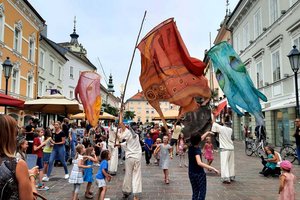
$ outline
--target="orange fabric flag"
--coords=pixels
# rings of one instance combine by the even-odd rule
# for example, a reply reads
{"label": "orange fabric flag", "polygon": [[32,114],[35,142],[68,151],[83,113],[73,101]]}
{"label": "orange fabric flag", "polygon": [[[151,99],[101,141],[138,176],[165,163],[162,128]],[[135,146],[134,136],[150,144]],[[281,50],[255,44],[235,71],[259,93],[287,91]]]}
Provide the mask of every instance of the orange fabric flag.
{"label": "orange fabric flag", "polygon": [[85,71],[80,73],[80,76],[77,85],[75,89],[75,98],[80,102],[82,102],[87,120],[89,121],[90,125],[94,127],[98,125],[98,122],[100,114],[102,101],[101,102],[100,89],[100,75],[94,72],[90,71]]}
{"label": "orange fabric flag", "polygon": [[211,92],[208,86],[208,82],[203,73],[206,66],[203,62],[190,56],[172,17],[157,26],[145,36],[138,46],[141,53],[141,64],[142,66],[140,78],[140,82],[144,93],[151,106],[154,107],[163,120],[163,114],[160,108],[159,103],[160,100],[166,100],[180,106],[180,111],[179,116],[182,116],[184,113],[196,110],[198,105],[194,98],[199,96],[205,99],[210,98]]}
{"label": "orange fabric flag", "polygon": [[213,112],[213,113],[216,118],[227,105],[227,98],[222,100],[219,102],[219,103],[217,107]]}

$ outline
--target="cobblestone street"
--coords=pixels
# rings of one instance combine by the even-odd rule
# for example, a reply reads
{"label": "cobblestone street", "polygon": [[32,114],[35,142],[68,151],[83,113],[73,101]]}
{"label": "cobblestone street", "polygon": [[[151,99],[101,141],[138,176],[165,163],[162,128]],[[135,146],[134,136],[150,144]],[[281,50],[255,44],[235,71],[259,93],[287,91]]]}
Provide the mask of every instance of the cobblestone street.
{"label": "cobblestone street", "polygon": [[[259,157],[247,157],[244,152],[244,144],[239,141],[235,143],[235,154],[236,182],[229,184],[222,184],[219,177],[209,172],[207,174],[208,187],[207,188],[207,200],[215,200],[219,199],[228,200],[273,200],[277,199],[279,182],[278,177],[271,177],[267,178],[263,177],[258,173],[262,168]],[[176,157],[171,161],[170,172],[170,184],[168,185],[164,184],[162,171],[159,167],[154,165],[146,166],[144,158],[143,157],[142,164],[143,188],[142,199],[162,200],[181,199],[191,199],[192,193],[187,173],[188,169],[179,167],[178,158]],[[73,187],[74,186],[63,179],[63,167],[56,167],[53,171],[53,175],[47,184],[51,190],[40,192],[50,200],[70,200]],[[122,193],[121,191],[124,173],[124,165],[119,165],[118,173],[108,185],[108,192],[106,196],[109,199],[113,200],[122,199]],[[212,165],[219,169],[220,169],[219,155],[215,152],[215,159]],[[297,192],[296,199],[300,199],[300,188],[299,179],[298,179],[295,186]],[[84,194],[86,184],[82,184],[79,199],[85,199]],[[296,165],[293,170],[294,174],[298,177],[300,176],[300,166]],[[97,167],[95,167],[93,172],[97,172]],[[69,166],[70,172],[71,170],[71,166]],[[96,188],[94,190],[96,193]]]}

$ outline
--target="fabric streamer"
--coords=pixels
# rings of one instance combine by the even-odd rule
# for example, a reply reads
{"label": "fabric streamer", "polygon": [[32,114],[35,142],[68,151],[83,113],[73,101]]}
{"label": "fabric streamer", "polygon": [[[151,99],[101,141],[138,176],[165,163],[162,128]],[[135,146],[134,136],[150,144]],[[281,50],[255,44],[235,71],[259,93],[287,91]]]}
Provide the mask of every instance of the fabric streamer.
{"label": "fabric streamer", "polygon": [[216,77],[220,87],[223,91],[227,98],[229,104],[232,109],[240,116],[245,114],[241,111],[240,111],[238,107],[243,109],[254,115],[257,125],[264,125],[264,119],[260,102],[259,97],[262,101],[266,102],[267,100],[266,96],[256,89],[243,63],[231,45],[226,42],[221,42],[210,49],[207,54],[211,60],[215,71]]}
{"label": "fabric streamer", "polygon": [[100,75],[95,72],[89,71],[85,71],[80,73],[80,76],[77,85],[75,89],[75,98],[80,102],[82,102],[87,120],[89,121],[90,125],[94,127],[98,125],[98,121],[101,109],[102,102],[100,94]]}
{"label": "fabric streamer", "polygon": [[139,44],[138,47],[141,53],[141,70],[140,81],[144,94],[150,105],[156,109],[163,121],[165,121],[163,114],[159,105],[159,101],[164,100],[180,106],[179,117],[184,115],[185,113],[197,110],[199,106],[193,97],[201,97],[205,99],[210,99],[211,93],[207,80],[203,75],[206,65],[201,61],[190,56],[172,17],[157,26],[145,36]]}

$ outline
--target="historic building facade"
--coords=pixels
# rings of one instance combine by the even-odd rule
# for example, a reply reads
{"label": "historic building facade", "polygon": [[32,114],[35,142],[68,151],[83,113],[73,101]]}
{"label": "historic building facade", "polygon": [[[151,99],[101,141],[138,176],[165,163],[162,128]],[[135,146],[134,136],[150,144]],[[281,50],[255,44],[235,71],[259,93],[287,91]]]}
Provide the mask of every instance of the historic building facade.
{"label": "historic building facade", "polygon": [[[14,97],[24,100],[32,99],[36,98],[37,83],[38,75],[38,62],[39,40],[39,35],[43,28],[45,23],[45,21],[37,12],[27,0],[2,0],[0,3],[0,63],[1,61],[0,70],[0,92],[5,94],[5,88],[6,86],[5,79],[2,68],[2,63],[9,57],[13,65],[12,73],[8,83],[8,94]],[[24,116],[24,111],[15,110],[11,107],[7,112],[21,123],[22,123]],[[0,112],[3,112],[3,107],[0,107]]]}
{"label": "historic building facade", "polygon": [[[233,12],[228,19],[226,28],[231,31],[233,42],[233,46],[245,64],[248,72],[255,86],[268,97],[268,102],[261,102],[267,131],[267,137],[269,137],[269,142],[278,145],[289,142],[293,139],[292,135],[294,131],[295,107],[295,88],[293,72],[287,56],[291,50],[293,45],[296,45],[299,50],[300,46],[300,0],[240,0]],[[241,125],[248,124],[253,132],[255,125],[255,121],[253,117],[248,117],[239,118],[235,115],[234,120],[234,127],[235,135],[240,138],[242,133]]]}

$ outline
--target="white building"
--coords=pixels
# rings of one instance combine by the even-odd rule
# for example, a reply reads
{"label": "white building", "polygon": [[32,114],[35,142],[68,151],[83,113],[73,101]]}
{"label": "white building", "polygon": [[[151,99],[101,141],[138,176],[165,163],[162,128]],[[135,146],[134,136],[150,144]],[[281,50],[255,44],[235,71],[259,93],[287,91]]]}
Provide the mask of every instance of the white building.
{"label": "white building", "polygon": [[[269,140],[272,144],[280,145],[284,142],[288,142],[293,139],[292,135],[294,131],[295,107],[295,93],[294,74],[292,70],[287,56],[291,50],[293,45],[296,45],[299,50],[300,46],[300,0],[240,0],[238,4],[227,21],[227,28],[232,32],[233,46],[236,51],[240,56],[245,65],[254,84],[259,90],[267,96],[268,102],[261,102],[262,106]],[[254,118],[238,118],[235,114],[234,121],[234,131],[236,137],[240,137],[241,129],[241,124],[249,124],[252,128],[252,132],[254,132],[255,123]]]}

